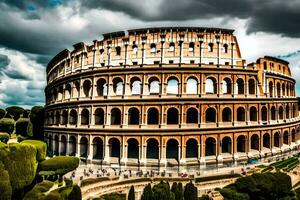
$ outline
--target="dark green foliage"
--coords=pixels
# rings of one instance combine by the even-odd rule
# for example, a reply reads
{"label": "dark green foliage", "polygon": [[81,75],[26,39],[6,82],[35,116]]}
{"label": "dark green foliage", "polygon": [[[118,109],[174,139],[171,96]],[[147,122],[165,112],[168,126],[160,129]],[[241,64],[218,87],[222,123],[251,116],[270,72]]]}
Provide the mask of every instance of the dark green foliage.
{"label": "dark green foliage", "polygon": [[74,185],[72,190],[68,198],[68,200],[80,200],[82,199],[82,195],[80,187],[78,185]]}
{"label": "dark green foliage", "polygon": [[184,192],[184,199],[187,200],[197,200],[198,198],[197,189],[191,181],[190,182],[186,184]]}
{"label": "dark green foliage", "polygon": [[6,111],[2,109],[0,109],[0,119],[4,117],[6,113]]}
{"label": "dark green foliage", "polygon": [[178,184],[176,184],[176,187],[174,186],[175,187],[173,192],[173,186],[175,183],[173,183],[172,187],[172,191],[175,195],[175,199],[178,200],[183,200],[183,195],[184,195],[182,183],[180,181]]}
{"label": "dark green foliage", "polygon": [[2,162],[0,160],[0,199],[3,200],[10,200],[12,195],[12,188],[10,184],[10,181],[8,171],[4,169],[4,166]]}
{"label": "dark green foliage", "polygon": [[135,195],[134,186],[131,186],[131,187],[128,194],[128,200],[135,200]]}
{"label": "dark green foliage", "polygon": [[29,118],[29,116],[30,110],[24,110],[23,115],[22,113],[22,118]]}
{"label": "dark green foliage", "polygon": [[25,137],[29,136],[28,135],[27,130],[28,129],[29,119],[27,118],[19,118],[16,122],[16,128],[15,132],[17,135],[21,135]]}
{"label": "dark green foliage", "polygon": [[52,175],[56,174],[59,175],[63,175],[77,168],[79,164],[79,158],[70,156],[56,156],[58,157],[51,158],[47,160],[42,161],[39,165],[39,170],[41,175]]}
{"label": "dark green foliage", "polygon": [[144,188],[143,193],[141,197],[141,200],[152,200],[153,198],[153,194],[152,189],[150,184],[149,184]]}
{"label": "dark green foliage", "polygon": [[126,196],[125,194],[117,193],[110,193],[112,194],[107,194],[100,197],[101,200],[103,199],[104,200],[126,200]]}
{"label": "dark green foliage", "polygon": [[25,140],[20,143],[24,144],[28,144],[33,145],[37,150],[36,159],[39,163],[40,162],[46,159],[47,145],[45,142],[37,140]]}
{"label": "dark green foliage", "polygon": [[44,108],[40,106],[35,106],[31,109],[29,117],[32,124],[32,130],[33,138],[43,140],[43,136],[44,136],[43,132],[44,122]]}
{"label": "dark green foliage", "polygon": [[226,195],[225,199],[238,198],[242,195],[246,199],[247,194],[251,200],[278,199],[286,198],[288,199],[294,197],[294,193],[290,190],[292,189],[291,180],[289,176],[283,173],[277,172],[279,173],[272,173],[254,174],[250,176],[246,177],[240,178],[234,183],[220,190],[220,193]]}
{"label": "dark green foliage", "polygon": [[20,142],[24,141],[25,140],[29,138],[19,135],[17,135],[17,141]]}
{"label": "dark green foliage", "polygon": [[36,174],[37,166],[36,155],[37,151],[32,145],[15,143],[15,144],[4,145],[0,145],[0,157],[3,164],[9,175],[13,193],[13,198],[18,199],[23,196],[24,190],[25,187],[30,185],[34,179]]}
{"label": "dark green foliage", "polygon": [[12,116],[15,121],[17,121],[20,117],[22,113],[23,115],[24,110],[23,108],[16,106],[10,106],[12,107],[7,107],[6,109],[7,113],[8,113]]}
{"label": "dark green foliage", "polygon": [[7,142],[9,139],[10,135],[9,134],[4,132],[0,132],[0,142],[7,143]]}
{"label": "dark green foliage", "polygon": [[27,193],[26,194],[23,200],[43,199],[45,199],[45,195],[44,193],[48,191],[54,184],[53,182],[45,180],[45,181],[42,182],[35,185],[33,189]]}
{"label": "dark green foliage", "polygon": [[4,118],[0,119],[0,132],[5,132],[10,134],[13,133],[15,124],[15,121],[13,119],[7,118]]}
{"label": "dark green foliage", "polygon": [[225,200],[248,200],[250,199],[248,195],[249,194],[244,193],[240,193],[235,190],[228,188],[222,188],[224,189],[220,190],[221,195],[223,196]]}
{"label": "dark green foliage", "polygon": [[[33,136],[33,124],[29,121],[27,128],[27,135],[31,137]],[[34,139],[36,139],[35,137]],[[42,140],[41,138],[40,140]]]}
{"label": "dark green foliage", "polygon": [[169,184],[163,181],[160,182],[160,183],[154,186],[152,190],[153,192],[153,200],[175,200],[175,196],[173,192],[171,192],[169,185]]}
{"label": "dark green foliage", "polygon": [[210,197],[207,195],[202,195],[201,198],[200,196],[198,200],[210,200]]}

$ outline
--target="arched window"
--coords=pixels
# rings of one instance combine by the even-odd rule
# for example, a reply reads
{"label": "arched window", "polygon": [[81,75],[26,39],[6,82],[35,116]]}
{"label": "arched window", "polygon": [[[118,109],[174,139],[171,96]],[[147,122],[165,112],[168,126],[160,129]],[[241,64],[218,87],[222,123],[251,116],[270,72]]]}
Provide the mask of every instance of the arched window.
{"label": "arched window", "polygon": [[284,111],[282,106],[280,106],[279,109],[279,119],[282,120],[283,120],[283,113]]}
{"label": "arched window", "polygon": [[289,105],[286,105],[286,119],[289,119],[290,117],[290,109]]}
{"label": "arched window", "polygon": [[198,122],[198,113],[197,109],[193,108],[189,108],[187,111],[186,118],[186,123],[193,123],[197,124]]}
{"label": "arched window", "polygon": [[116,48],[116,55],[119,56],[121,55],[121,48],[122,47],[118,46]]}
{"label": "arched window", "polygon": [[138,109],[136,108],[130,108],[128,111],[128,124],[131,125],[138,125],[139,123],[139,116],[140,118],[139,114],[140,114]]}
{"label": "arched window", "polygon": [[172,41],[169,46],[169,51],[173,51],[171,52],[175,51],[175,45]]}
{"label": "arched window", "polygon": [[151,50],[151,53],[156,53],[156,44],[152,43],[150,46]]}
{"label": "arched window", "polygon": [[138,49],[137,45],[133,45],[132,48],[134,54],[137,54]]}
{"label": "arched window", "polygon": [[280,97],[281,95],[281,90],[279,81],[276,85],[277,93],[277,97]]}
{"label": "arched window", "polygon": [[215,156],[216,154],[216,140],[214,138],[210,137],[206,139],[205,144],[205,156]]}
{"label": "arched window", "polygon": [[77,81],[75,82],[74,83],[75,86],[73,92],[73,96],[74,98],[78,98],[80,93],[80,83]]}
{"label": "arched window", "polygon": [[111,138],[109,141],[110,153],[110,157],[112,157],[120,159],[120,146],[121,148],[120,141],[116,138]]}
{"label": "arched window", "polygon": [[282,83],[282,96],[285,96],[285,85],[286,84]]}
{"label": "arched window", "polygon": [[139,158],[139,144],[137,140],[133,138],[131,138],[127,141],[128,145],[127,150],[128,151],[127,156],[128,158],[132,158],[137,159]]}
{"label": "arched window", "polygon": [[91,86],[91,81],[87,80],[85,80],[83,84],[83,89],[85,97],[89,97],[90,96]]}
{"label": "arched window", "polygon": [[179,122],[179,114],[177,109],[175,108],[169,108],[167,112],[167,124],[178,124]]}
{"label": "arched window", "polygon": [[104,125],[104,110],[101,108],[97,108],[95,111],[95,125]]}
{"label": "arched window", "polygon": [[82,137],[80,140],[80,157],[82,157],[87,158],[88,154],[88,139],[86,137]]}
{"label": "arched window", "polygon": [[131,81],[131,92],[133,95],[137,95],[141,94],[141,83],[140,79],[136,78],[132,78]]}
{"label": "arched window", "polygon": [[69,116],[70,114],[69,121],[70,119],[69,123],[72,125],[76,125],[77,123],[77,117],[78,119],[77,111],[75,110],[71,110]]}
{"label": "arched window", "polygon": [[178,80],[174,78],[170,78],[168,81],[167,89],[167,93],[170,94],[178,94],[178,88],[179,90],[178,84],[179,86]]}
{"label": "arched window", "polygon": [[89,123],[89,118],[90,118],[88,109],[83,109],[81,112],[81,124],[84,125],[88,125]]}
{"label": "arched window", "polygon": [[71,97],[71,85],[69,84],[67,84],[65,88],[64,97],[66,99],[70,99]]}
{"label": "arched window", "polygon": [[209,43],[208,46],[208,52],[213,52],[213,43]]}
{"label": "arched window", "polygon": [[243,79],[239,78],[238,80],[237,78],[237,93],[240,94],[244,94],[244,83]]}
{"label": "arched window", "polygon": [[245,152],[246,148],[246,137],[244,135],[240,135],[239,137],[238,135],[237,142],[237,152]]}
{"label": "arched window", "polygon": [[147,113],[148,115],[147,120],[147,124],[159,124],[159,113],[157,109],[155,108],[150,108]]}
{"label": "arched window", "polygon": [[151,138],[151,140],[150,138],[147,142],[146,157],[148,159],[158,159],[159,157],[159,147],[158,143],[156,139]]}
{"label": "arched window", "polygon": [[274,147],[280,147],[280,135],[277,131],[274,135]]}
{"label": "arched window", "polygon": [[265,70],[267,70],[267,63],[265,62],[263,63],[264,69]]}
{"label": "arched window", "polygon": [[295,105],[296,104],[293,104],[292,111],[292,118],[298,117],[297,116],[297,109]]}
{"label": "arched window", "polygon": [[239,107],[237,110],[237,121],[243,121],[244,123],[245,119],[245,109],[243,107]]}
{"label": "arched window", "polygon": [[113,108],[111,111],[111,125],[120,125],[121,123],[121,111],[117,108]]}
{"label": "arched window", "polygon": [[263,136],[263,147],[268,148],[270,148],[270,134],[269,133],[265,133]]}
{"label": "arched window", "polygon": [[229,45],[225,44],[223,46],[224,53],[228,53],[228,46]]}
{"label": "arched window", "polygon": [[256,85],[255,84],[255,80],[254,79],[250,79],[249,78],[248,83],[249,94],[255,94],[256,88],[255,90]]}
{"label": "arched window", "polygon": [[217,89],[216,87],[216,83],[215,79],[210,77],[211,78],[207,78],[205,82],[205,90],[206,94],[216,94]]}
{"label": "arched window", "polygon": [[190,42],[189,45],[189,52],[194,52],[194,42]]}
{"label": "arched window", "polygon": [[222,82],[222,93],[225,94],[231,94],[231,80],[228,78],[224,78],[224,80]]}
{"label": "arched window", "polygon": [[55,123],[57,126],[60,122],[60,113],[58,110],[55,115]]}
{"label": "arched window", "polygon": [[197,87],[198,83],[196,79],[194,78],[188,78],[186,88],[187,94],[196,94],[198,93],[198,89]]}
{"label": "arched window", "polygon": [[174,139],[169,139],[167,143],[166,152],[166,158],[169,159],[174,159],[178,161],[178,141]]}
{"label": "arched window", "polygon": [[213,108],[208,108],[206,111],[206,123],[215,123],[216,121],[216,110]]}
{"label": "arched window", "polygon": [[252,106],[250,109],[250,121],[257,121],[257,110],[255,106]]}
{"label": "arched window", "polygon": [[100,96],[107,96],[107,84],[105,80],[106,79],[99,79],[97,82],[97,95]]}
{"label": "arched window", "polygon": [[186,158],[198,158],[198,144],[196,140],[194,139],[189,139],[186,143]]}
{"label": "arched window", "polygon": [[149,79],[149,93],[152,94],[159,94],[160,90],[159,80],[155,77],[153,77]]}
{"label": "arched window", "polygon": [[124,90],[123,86],[123,82],[121,78],[116,78],[113,80],[113,84],[114,92],[116,95],[123,95]]}
{"label": "arched window", "polygon": [[231,139],[231,138],[227,136],[223,138],[222,141],[222,153],[231,153],[232,144]]}
{"label": "arched window", "polygon": [[285,131],[283,135],[283,143],[288,145],[289,143],[289,135],[288,131]]}
{"label": "arched window", "polygon": [[289,93],[289,84],[286,84],[286,96],[290,96]]}
{"label": "arched window", "polygon": [[229,107],[227,107],[223,109],[222,114],[222,121],[225,122],[231,122],[232,121],[232,117],[231,110]]}
{"label": "arched window", "polygon": [[269,82],[269,96],[272,97],[273,97],[273,82]]}
{"label": "arched window", "polygon": [[276,120],[276,111],[275,106],[272,106],[271,111],[271,120]]}
{"label": "arched window", "polygon": [[62,113],[62,123],[61,121],[62,125],[66,125],[68,122],[68,113],[65,109]]}
{"label": "arched window", "polygon": [[259,150],[259,136],[256,134],[255,134],[251,136],[251,146],[250,144],[251,148],[252,149]]}
{"label": "arched window", "polygon": [[267,115],[268,117],[268,112],[266,107],[265,106],[261,108],[261,117],[262,121],[267,121],[268,119]]}
{"label": "arched window", "polygon": [[104,155],[103,157],[103,140],[98,137],[94,138],[92,146],[93,148],[93,159],[103,159]]}

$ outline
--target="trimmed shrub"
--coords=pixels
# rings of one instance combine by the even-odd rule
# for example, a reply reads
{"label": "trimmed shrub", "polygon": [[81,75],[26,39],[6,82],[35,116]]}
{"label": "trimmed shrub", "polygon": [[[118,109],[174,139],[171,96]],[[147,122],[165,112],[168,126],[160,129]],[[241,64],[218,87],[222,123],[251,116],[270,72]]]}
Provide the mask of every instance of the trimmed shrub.
{"label": "trimmed shrub", "polygon": [[25,140],[20,143],[25,144],[29,144],[34,146],[37,150],[36,160],[39,162],[44,160],[46,159],[47,145],[45,142],[37,140]]}
{"label": "trimmed shrub", "polygon": [[12,187],[11,187],[9,175],[7,170],[4,169],[4,166],[2,162],[0,160],[0,199],[3,200],[10,200],[12,195]]}
{"label": "trimmed shrub", "polygon": [[27,137],[28,135],[28,130],[27,132],[28,128],[29,120],[28,118],[19,118],[16,122],[16,129],[15,133],[18,135],[23,135],[21,136]]}
{"label": "trimmed shrub", "polygon": [[10,134],[13,133],[14,129],[15,121],[13,119],[7,118],[4,118],[0,119],[0,132],[5,132]]}
{"label": "trimmed shrub", "polygon": [[70,156],[56,156],[58,157],[51,158],[47,160],[42,161],[39,165],[39,174],[42,175],[52,175],[56,174],[59,175],[63,175],[69,172],[74,170],[78,167],[79,163],[79,158]]}
{"label": "trimmed shrub", "polygon": [[0,109],[0,119],[4,117],[6,113],[6,111],[2,109]]}
{"label": "trimmed shrub", "polygon": [[4,143],[8,143],[6,142],[8,141],[10,136],[9,135],[8,133],[0,132],[0,141]]}
{"label": "trimmed shrub", "polygon": [[10,106],[12,107],[7,107],[6,109],[7,113],[8,113],[12,116],[15,121],[17,121],[20,117],[22,113],[23,115],[24,110],[23,108],[16,106]]}
{"label": "trimmed shrub", "polygon": [[35,185],[33,189],[26,194],[23,200],[28,200],[39,199],[43,199],[45,198],[45,194],[44,193],[48,191],[49,191],[49,190],[54,184],[53,182],[45,180],[45,181],[42,182]]}
{"label": "trimmed shrub", "polygon": [[197,187],[195,187],[193,183],[190,180],[190,182],[186,184],[184,192],[184,199],[187,200],[197,200],[198,198]]}
{"label": "trimmed shrub", "polygon": [[[27,135],[31,137],[33,136],[33,124],[29,121],[27,128]],[[39,138],[34,138],[37,139]]]}
{"label": "trimmed shrub", "polygon": [[34,179],[36,174],[37,166],[36,156],[37,152],[36,148],[31,145],[16,143],[6,145],[0,145],[0,158],[3,163],[6,170],[8,171],[12,188],[13,193],[13,199],[20,199],[23,195],[25,187],[30,185]]}
{"label": "trimmed shrub", "polygon": [[[44,114],[45,116],[44,108],[40,106],[33,106],[31,110],[29,116],[30,120],[32,124],[32,136],[36,139],[40,139],[42,140],[44,136],[43,129],[44,131]],[[28,133],[30,133],[29,131]]]}

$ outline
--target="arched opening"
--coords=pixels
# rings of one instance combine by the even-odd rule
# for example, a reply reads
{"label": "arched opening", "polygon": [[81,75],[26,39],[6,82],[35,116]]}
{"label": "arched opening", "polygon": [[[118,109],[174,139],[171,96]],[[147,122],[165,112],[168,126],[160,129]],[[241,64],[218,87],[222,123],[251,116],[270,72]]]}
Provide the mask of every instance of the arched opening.
{"label": "arched opening", "polygon": [[292,131],[291,138],[293,143],[294,142],[296,141],[296,133],[294,128]]}
{"label": "arched opening", "polygon": [[228,53],[228,44],[224,44],[223,47],[224,53]]}
{"label": "arched opening", "polygon": [[286,84],[282,83],[282,96],[285,96],[286,92],[285,91],[285,85]]}
{"label": "arched opening", "polygon": [[198,158],[198,144],[196,140],[194,139],[189,139],[186,143],[186,158]]}
{"label": "arched opening", "polygon": [[149,93],[152,94],[159,94],[160,92],[160,86],[159,79],[155,77],[151,77],[149,80]]}
{"label": "arched opening", "polygon": [[120,125],[121,123],[121,113],[120,109],[116,108],[113,108],[111,111],[111,125]]}
{"label": "arched opening", "polygon": [[77,123],[77,121],[78,115],[76,110],[73,109],[71,110],[69,115],[71,116],[69,117],[70,119],[69,123],[72,125],[76,125]]}
{"label": "arched opening", "polygon": [[210,77],[206,79],[205,84],[205,90],[206,94],[216,94],[217,92],[217,87],[216,80],[214,78]]}
{"label": "arched opening", "polygon": [[268,116],[267,118],[268,115],[268,112],[266,107],[264,105],[261,109],[261,117],[262,121],[267,121],[268,120]]}
{"label": "arched opening", "polygon": [[151,138],[151,140],[150,138],[147,142],[147,150],[146,155],[147,159],[159,159],[159,150],[158,143],[156,139]]}
{"label": "arched opening", "polygon": [[74,98],[78,98],[80,93],[80,85],[79,81],[75,81],[74,84],[75,86],[73,90],[73,96]]}
{"label": "arched opening", "polygon": [[60,122],[60,115],[59,111],[56,111],[55,116],[55,123],[57,126]]}
{"label": "arched opening", "polygon": [[194,78],[188,78],[186,86],[186,93],[189,94],[197,94],[198,92],[198,83],[196,79]]}
{"label": "arched opening", "polygon": [[192,123],[197,124],[198,122],[198,113],[197,109],[193,108],[189,108],[187,111],[186,118],[186,123]]}
{"label": "arched opening", "polygon": [[205,156],[215,156],[216,154],[216,140],[214,138],[210,137],[206,139],[205,144]]}
{"label": "arched opening", "polygon": [[253,94],[251,95],[255,94],[256,89],[255,80],[254,79],[250,79],[249,78],[248,83],[249,94]]}
{"label": "arched opening", "polygon": [[110,157],[113,157],[120,158],[120,142],[119,140],[115,138],[111,138],[109,141],[110,149]]}
{"label": "arched opening", "polygon": [[231,80],[230,78],[224,78],[224,80],[222,82],[222,94],[229,94],[233,93],[230,91],[232,91],[231,86],[232,85]]}
{"label": "arched opening", "polygon": [[251,149],[259,150],[259,136],[256,134],[255,134],[251,136]]}
{"label": "arched opening", "polygon": [[238,135],[237,142],[237,152],[246,152],[246,137],[244,135],[240,135],[239,137]]}
{"label": "arched opening", "polygon": [[177,109],[175,108],[169,108],[167,112],[167,124],[178,124],[179,122],[179,114]]}
{"label": "arched opening", "polygon": [[87,109],[83,109],[81,112],[81,125],[88,125],[89,123],[90,116],[89,115],[89,110]]}
{"label": "arched opening", "polygon": [[289,105],[286,105],[286,119],[289,119],[290,117],[290,109]]}
{"label": "arched opening", "polygon": [[276,120],[276,111],[275,106],[272,106],[271,109],[271,120]]}
{"label": "arched opening", "polygon": [[137,125],[139,124],[140,116],[139,116],[140,114],[138,109],[133,107],[132,109],[131,107],[128,111],[128,124],[131,125]]}
{"label": "arched opening", "polygon": [[156,45],[157,44],[153,43],[150,45],[151,53],[156,53]]}
{"label": "arched opening", "polygon": [[190,42],[189,45],[189,52],[194,52],[194,42]]}
{"label": "arched opening", "polygon": [[222,153],[231,153],[232,143],[232,142],[230,137],[227,136],[223,138],[222,141]]}
{"label": "arched opening", "polygon": [[171,42],[169,45],[169,51],[173,52],[174,50],[175,52],[175,46],[174,42]]}
{"label": "arched opening", "polygon": [[82,137],[80,140],[80,157],[82,157],[87,158],[88,154],[88,141],[86,137]]}
{"label": "arched opening", "polygon": [[213,43],[209,43],[208,46],[208,52],[213,52]]}
{"label": "arched opening", "polygon": [[243,107],[239,107],[237,110],[237,121],[244,122],[245,120],[245,109]]}
{"label": "arched opening", "polygon": [[101,78],[102,79],[97,80],[97,95],[100,96],[107,96],[107,88],[108,90],[107,84],[105,79]]}
{"label": "arched opening", "polygon": [[290,96],[289,91],[289,84],[286,84],[286,96]]}
{"label": "arched opening", "polygon": [[206,117],[205,115],[206,119],[206,123],[215,123],[216,121],[216,110],[213,108],[208,108],[206,111]]}
{"label": "arched opening", "polygon": [[68,83],[65,87],[64,98],[66,99],[70,99],[71,97],[71,85],[69,84]]}
{"label": "arched opening", "polygon": [[67,149],[66,150],[67,144],[66,146],[67,141],[65,136],[63,135],[61,136],[61,140],[60,145],[61,143],[60,151],[60,155],[64,155],[65,157],[66,153]]}
{"label": "arched opening", "polygon": [[277,131],[274,135],[274,147],[278,147],[279,149],[280,145],[280,135]]}
{"label": "arched opening", "polygon": [[297,109],[295,105],[296,104],[293,104],[292,111],[292,116],[293,118],[297,117]]}
{"label": "arched opening", "polygon": [[62,100],[63,96],[63,88],[61,85],[58,90],[58,97],[57,98],[58,100]]}
{"label": "arched opening", "polygon": [[53,140],[52,135],[49,135],[49,141],[48,146],[49,152],[54,153],[53,150]]}
{"label": "arched opening", "polygon": [[250,121],[257,121],[257,110],[255,106],[252,106],[250,109]]}
{"label": "arched opening", "polygon": [[268,148],[270,148],[271,144],[270,146],[270,134],[269,133],[265,133],[263,136],[263,147]]}
{"label": "arched opening", "polygon": [[149,110],[148,108],[147,117],[147,124],[159,124],[159,113],[157,109],[155,108],[150,108]]}
{"label": "arched opening", "polygon": [[104,125],[104,110],[101,108],[97,108],[95,111],[95,125]]}
{"label": "arched opening", "polygon": [[123,82],[121,78],[116,78],[114,79],[113,80],[113,87],[115,95],[123,95],[124,93],[124,89]]}
{"label": "arched opening", "polygon": [[269,82],[269,96],[272,97],[273,97],[273,82]]}
{"label": "arched opening", "polygon": [[128,158],[140,159],[139,158],[139,145],[137,140],[133,138],[132,138],[127,141],[128,145],[127,149],[128,151],[128,156],[127,154]]}
{"label": "arched opening", "polygon": [[93,144],[93,159],[99,159],[99,160],[103,159],[103,140],[101,138],[97,137],[95,139],[94,137]]}
{"label": "arched opening", "polygon": [[283,115],[284,110],[283,112],[283,107],[281,105],[279,108],[279,119],[282,120],[283,120],[283,117],[284,113]]}
{"label": "arched opening", "polygon": [[244,94],[244,80],[240,78],[238,78],[237,81],[237,93],[240,94]]}
{"label": "arched opening", "polygon": [[229,107],[227,107],[223,109],[222,114],[222,121],[225,122],[231,122],[232,121],[232,117],[231,110]]}
{"label": "arched opening", "polygon": [[289,135],[288,131],[285,131],[283,135],[283,143],[288,145],[289,143]]}
{"label": "arched opening", "polygon": [[173,139],[169,139],[167,143],[166,158],[169,159],[176,159],[178,162],[178,144],[177,140]]}
{"label": "arched opening", "polygon": [[179,84],[178,80],[175,78],[170,78],[168,79],[167,88],[167,93],[170,94],[178,94]]}
{"label": "arched opening", "polygon": [[85,97],[89,97],[90,96],[91,86],[91,81],[89,80],[85,80],[83,84],[83,90]]}
{"label": "arched opening", "polygon": [[115,48],[116,52],[116,56],[120,56],[121,54],[121,48],[122,47],[118,46]]}
{"label": "arched opening", "polygon": [[280,83],[278,81],[276,85],[277,91],[277,96],[280,97],[281,96],[281,92]]}
{"label": "arched opening", "polygon": [[70,136],[69,139],[69,155],[71,156],[75,156],[76,154],[76,138],[74,136]]}
{"label": "arched opening", "polygon": [[59,155],[59,139],[58,135],[55,135],[54,140],[54,155]]}
{"label": "arched opening", "polygon": [[140,79],[136,77],[135,77],[131,79],[131,91],[132,95],[140,95],[142,90],[141,83]]}
{"label": "arched opening", "polygon": [[67,110],[64,110],[62,113],[62,119],[61,123],[62,125],[66,125],[68,122],[68,114]]}

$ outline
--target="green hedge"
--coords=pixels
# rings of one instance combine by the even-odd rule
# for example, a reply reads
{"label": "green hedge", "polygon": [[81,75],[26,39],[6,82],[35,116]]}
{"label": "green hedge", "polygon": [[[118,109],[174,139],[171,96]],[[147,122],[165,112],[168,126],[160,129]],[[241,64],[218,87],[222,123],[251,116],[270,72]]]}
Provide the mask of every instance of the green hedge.
{"label": "green hedge", "polygon": [[37,153],[36,158],[38,162],[42,161],[46,159],[47,145],[45,142],[37,140],[25,140],[20,143],[24,144],[28,144],[32,145],[37,149]]}
{"label": "green hedge", "polygon": [[15,132],[17,135],[21,135],[25,137],[29,136],[28,135],[28,131],[27,133],[29,123],[29,119],[27,118],[19,118],[16,122],[16,128]]}
{"label": "green hedge", "polygon": [[42,182],[35,185],[33,189],[26,194],[23,200],[26,200],[43,199],[45,198],[45,194],[44,193],[48,191],[49,191],[49,190],[54,184],[53,182],[45,180],[45,181]]}
{"label": "green hedge", "polygon": [[43,161],[39,164],[39,167],[40,175],[51,175],[55,174],[62,175],[74,170],[78,167],[79,163],[79,158],[70,156],[56,156],[58,157],[51,158],[47,160]]}
{"label": "green hedge", "polygon": [[12,188],[10,184],[10,181],[8,171],[4,169],[4,166],[2,162],[0,160],[0,199],[3,200],[10,200],[12,195]]}
{"label": "green hedge", "polygon": [[15,121],[13,119],[7,118],[4,118],[0,119],[0,132],[5,132],[10,134],[13,133],[14,129]]}
{"label": "green hedge", "polygon": [[36,174],[37,166],[36,156],[37,152],[36,148],[31,145],[18,143],[15,143],[7,145],[0,145],[0,158],[3,163],[5,168],[8,172],[13,192],[14,199],[19,199],[23,194],[24,188],[32,183],[34,179]]}
{"label": "green hedge", "polygon": [[10,137],[8,133],[0,132],[0,142],[7,143],[9,139],[9,137]]}

